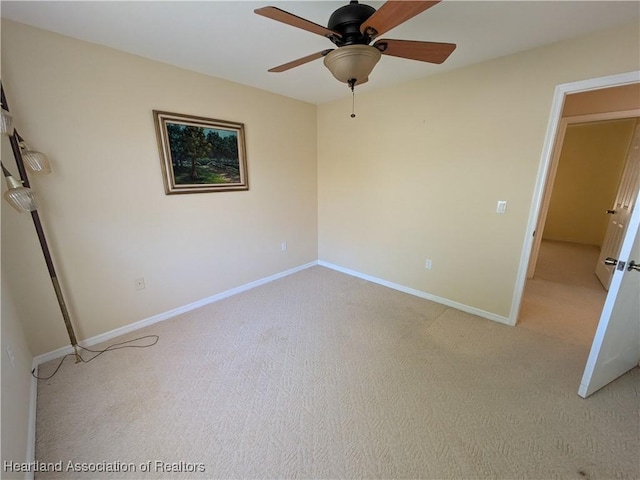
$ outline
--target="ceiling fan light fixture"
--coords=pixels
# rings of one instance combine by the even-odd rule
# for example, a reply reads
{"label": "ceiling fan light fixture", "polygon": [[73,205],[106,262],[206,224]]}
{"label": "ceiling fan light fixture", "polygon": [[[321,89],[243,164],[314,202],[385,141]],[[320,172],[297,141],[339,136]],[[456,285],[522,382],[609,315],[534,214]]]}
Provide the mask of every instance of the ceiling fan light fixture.
{"label": "ceiling fan light fixture", "polygon": [[381,57],[381,52],[375,47],[367,45],[347,45],[334,50],[327,54],[324,58],[324,64],[338,81],[348,84],[350,80],[354,80],[358,85],[366,82],[370,73]]}

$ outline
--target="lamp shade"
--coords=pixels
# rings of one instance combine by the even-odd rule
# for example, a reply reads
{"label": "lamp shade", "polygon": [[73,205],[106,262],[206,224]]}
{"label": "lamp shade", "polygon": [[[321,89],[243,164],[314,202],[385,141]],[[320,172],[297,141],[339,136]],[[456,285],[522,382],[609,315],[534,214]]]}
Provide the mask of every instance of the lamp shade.
{"label": "lamp shade", "polygon": [[381,56],[381,52],[376,47],[365,45],[347,45],[334,50],[327,54],[324,58],[324,65],[328,68],[335,78],[341,82],[346,83],[354,79],[357,85],[367,82],[368,77]]}
{"label": "lamp shade", "polygon": [[5,200],[15,209],[19,212],[29,212],[37,210],[38,206],[34,192],[30,189],[22,186],[22,182],[15,179],[11,176],[5,176],[8,188],[4,195]]}
{"label": "lamp shade", "polygon": [[6,110],[3,107],[0,111],[0,134],[6,135],[8,136],[12,135],[14,130],[13,125],[13,118],[11,114]]}
{"label": "lamp shade", "polygon": [[48,159],[45,154],[34,150],[24,149],[21,153],[26,166],[34,173],[39,174],[47,174],[51,173],[51,167]]}

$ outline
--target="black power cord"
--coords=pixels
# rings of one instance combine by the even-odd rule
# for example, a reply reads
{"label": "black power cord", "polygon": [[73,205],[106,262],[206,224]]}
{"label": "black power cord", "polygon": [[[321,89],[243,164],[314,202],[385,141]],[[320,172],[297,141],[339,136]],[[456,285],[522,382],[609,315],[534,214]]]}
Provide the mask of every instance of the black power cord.
{"label": "black power cord", "polygon": [[[123,342],[119,343],[113,344],[102,350],[92,350],[78,345],[78,348],[88,352],[95,353],[91,358],[85,360],[80,354],[76,355],[75,353],[65,355],[60,361],[58,365],[52,374],[46,377],[40,377],[35,374],[35,367],[31,372],[33,377],[39,380],[47,380],[53,377],[59,371],[67,357],[79,358],[82,363],[88,363],[106,352],[126,348],[147,348],[156,344],[159,340],[159,335],[147,335]],[[147,339],[153,339],[148,345],[128,345],[131,343]]]}

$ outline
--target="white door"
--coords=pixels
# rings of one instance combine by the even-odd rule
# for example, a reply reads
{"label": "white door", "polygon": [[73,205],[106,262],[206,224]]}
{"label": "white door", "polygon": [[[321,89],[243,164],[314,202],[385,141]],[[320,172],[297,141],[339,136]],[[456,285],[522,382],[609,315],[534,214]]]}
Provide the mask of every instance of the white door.
{"label": "white door", "polygon": [[578,393],[585,398],[625,373],[639,364],[640,360],[640,269],[628,268],[634,264],[640,264],[640,208],[634,208],[630,218],[618,257],[618,262],[614,270],[609,290],[591,349]]}
{"label": "white door", "polygon": [[604,263],[607,257],[615,258],[621,246],[625,229],[628,223],[631,211],[635,202],[640,184],[640,122],[638,122],[629,149],[625,166],[618,189],[615,202],[611,209],[607,212],[610,216],[605,236],[596,267],[595,273],[605,289],[609,289],[615,267]]}

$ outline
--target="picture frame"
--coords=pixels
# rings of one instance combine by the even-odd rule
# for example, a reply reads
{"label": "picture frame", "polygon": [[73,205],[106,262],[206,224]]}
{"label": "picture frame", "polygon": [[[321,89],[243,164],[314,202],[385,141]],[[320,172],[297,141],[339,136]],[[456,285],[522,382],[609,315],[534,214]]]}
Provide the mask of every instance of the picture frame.
{"label": "picture frame", "polygon": [[165,194],[177,194],[248,190],[247,166],[244,124],[235,122],[182,114],[153,110],[154,119],[164,182]]}

